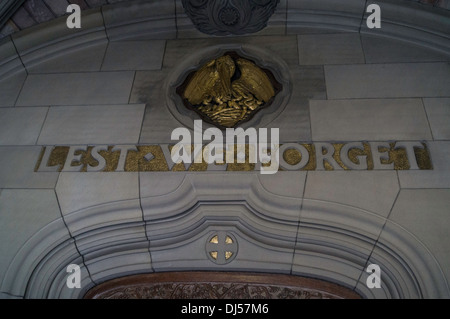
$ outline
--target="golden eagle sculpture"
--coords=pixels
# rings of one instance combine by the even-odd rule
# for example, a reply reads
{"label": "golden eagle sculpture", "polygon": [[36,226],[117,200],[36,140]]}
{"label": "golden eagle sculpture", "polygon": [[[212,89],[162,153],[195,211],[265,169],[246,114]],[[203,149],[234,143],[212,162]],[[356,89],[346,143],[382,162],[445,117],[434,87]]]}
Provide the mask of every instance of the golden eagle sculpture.
{"label": "golden eagle sculpture", "polygon": [[238,124],[247,120],[262,107],[268,105],[277,93],[272,82],[266,71],[257,66],[253,61],[240,57],[236,53],[232,54],[227,54],[206,63],[196,71],[188,78],[181,95],[185,103],[198,113],[207,121],[219,127],[224,128],[234,127]]}
{"label": "golden eagle sculpture", "polygon": [[228,99],[231,95],[231,78],[234,74],[235,70],[235,65],[230,56],[226,55],[210,61],[194,74],[191,80],[186,87],[184,94],[185,96],[192,105],[197,105],[214,97],[218,100]]}
{"label": "golden eagle sculpture", "polygon": [[237,64],[241,72],[241,77],[232,83],[232,87],[234,92],[243,95],[248,95],[252,94],[258,101],[268,102],[275,94],[274,88],[269,79],[266,73],[263,71],[252,62],[242,58],[237,59]]}

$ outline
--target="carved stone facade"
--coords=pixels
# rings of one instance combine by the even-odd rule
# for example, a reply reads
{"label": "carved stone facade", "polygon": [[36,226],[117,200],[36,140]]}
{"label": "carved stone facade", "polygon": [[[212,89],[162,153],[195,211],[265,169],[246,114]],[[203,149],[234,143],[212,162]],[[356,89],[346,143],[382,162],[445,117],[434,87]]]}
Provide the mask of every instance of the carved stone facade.
{"label": "carved stone facade", "polygon": [[204,33],[212,35],[239,35],[253,33],[261,30],[266,26],[269,19],[274,12],[280,0],[246,0],[242,1],[230,0],[183,0],[182,2],[186,12],[198,30]]}
{"label": "carved stone facade", "polygon": [[243,284],[223,283],[170,283],[162,284],[163,283],[143,286],[123,287],[119,287],[104,294],[100,295],[98,299],[337,299],[336,296],[321,292],[299,288]]}
{"label": "carved stone facade", "polygon": [[222,273],[182,272],[176,273],[138,275],[120,278],[98,285],[86,294],[85,299],[335,299],[360,298],[360,296],[348,289],[340,286],[316,280],[294,276],[282,275],[277,275],[234,273]]}
{"label": "carved stone facade", "polygon": [[[65,16],[0,40],[0,298],[83,298],[89,290],[110,280],[132,275],[170,273],[170,278],[152,282],[152,289],[181,289],[178,295],[190,292],[224,297],[224,289],[249,295],[267,293],[271,297],[314,297],[331,291],[284,281],[248,281],[248,272],[317,278],[344,286],[365,298],[450,298],[450,128],[450,41],[450,12],[411,1],[379,0],[382,11],[382,29],[367,29],[365,0],[282,0],[263,31],[249,36],[212,37],[198,31],[184,12],[181,1],[135,0],[113,3],[82,12],[82,30],[67,29]],[[170,134],[179,127],[195,130],[193,118],[175,91],[190,72],[232,50],[262,68],[270,70],[282,87],[272,104],[262,109],[241,128],[279,129],[281,146],[286,149],[286,163],[277,174],[264,174],[246,163],[241,166],[170,162],[170,146],[177,142]],[[419,141],[426,143],[432,169],[398,169],[390,159],[390,144],[382,141],[409,143]],[[192,272],[245,273],[247,278],[192,278]],[[372,289],[367,280],[374,277],[366,271],[373,263],[381,268],[381,288]],[[57,163],[51,163],[34,170],[41,153],[54,148]],[[66,267],[78,264],[80,290],[73,287]],[[347,167],[366,163],[383,169],[344,169],[338,161]],[[189,278],[183,280],[172,277],[179,271],[189,272]],[[302,166],[307,154],[315,166]],[[227,233],[231,240],[218,236],[216,247],[214,236]],[[66,170],[57,170],[62,157]],[[223,19],[232,17],[232,11],[222,13]],[[86,166],[80,148],[85,148]],[[361,146],[350,152],[349,145]]]}

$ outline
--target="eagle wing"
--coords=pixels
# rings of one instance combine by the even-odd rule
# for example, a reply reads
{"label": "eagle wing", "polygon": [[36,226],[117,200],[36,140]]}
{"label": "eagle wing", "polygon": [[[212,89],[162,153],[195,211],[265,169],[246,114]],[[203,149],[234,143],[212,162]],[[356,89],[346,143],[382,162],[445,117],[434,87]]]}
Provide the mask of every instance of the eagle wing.
{"label": "eagle wing", "polygon": [[257,66],[252,62],[248,60],[242,58],[237,60],[237,63],[240,69],[241,73],[241,77],[237,80],[233,82],[233,86],[235,86],[245,91],[252,93],[257,99],[261,101],[268,102],[275,94],[275,92],[272,84],[266,73]]}
{"label": "eagle wing", "polygon": [[184,97],[193,105],[197,105],[202,103],[206,99],[213,94],[214,87],[219,79],[219,75],[215,67],[215,60],[212,60],[195,72],[193,76],[187,85],[184,92]]}

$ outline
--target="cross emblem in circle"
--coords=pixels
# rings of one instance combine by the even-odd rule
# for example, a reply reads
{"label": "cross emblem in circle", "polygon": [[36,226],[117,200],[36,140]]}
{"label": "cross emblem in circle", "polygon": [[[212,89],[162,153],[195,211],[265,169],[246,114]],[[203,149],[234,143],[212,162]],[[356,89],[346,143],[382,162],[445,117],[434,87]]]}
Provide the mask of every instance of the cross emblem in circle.
{"label": "cross emblem in circle", "polygon": [[234,236],[229,233],[225,231],[219,231],[208,237],[206,245],[206,252],[210,260],[217,264],[221,265],[226,264],[232,261],[236,257],[238,249],[238,245],[236,240]]}

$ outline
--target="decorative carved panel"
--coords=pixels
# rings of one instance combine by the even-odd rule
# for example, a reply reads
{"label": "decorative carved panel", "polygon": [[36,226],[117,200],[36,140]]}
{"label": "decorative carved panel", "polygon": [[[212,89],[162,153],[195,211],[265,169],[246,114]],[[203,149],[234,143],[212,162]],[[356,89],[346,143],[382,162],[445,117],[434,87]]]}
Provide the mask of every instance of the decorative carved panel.
{"label": "decorative carved panel", "polygon": [[238,35],[257,32],[266,26],[269,19],[274,12],[280,0],[181,0],[186,13],[192,21],[198,30],[204,33],[212,35]]}
{"label": "decorative carved panel", "polygon": [[85,295],[85,299],[348,299],[360,299],[359,295],[347,288],[323,281],[295,276],[284,275],[241,273],[189,272],[182,272],[178,273],[165,273],[137,275],[115,279],[96,286]]}
{"label": "decorative carved panel", "polygon": [[250,120],[258,111],[272,103],[276,94],[282,90],[281,84],[277,82],[270,70],[260,68],[252,61],[241,57],[235,52],[227,52],[219,58],[210,60],[197,70],[190,73],[184,83],[177,88],[177,92],[181,97],[186,107],[198,113],[203,120],[220,128],[236,127],[243,122]]}

